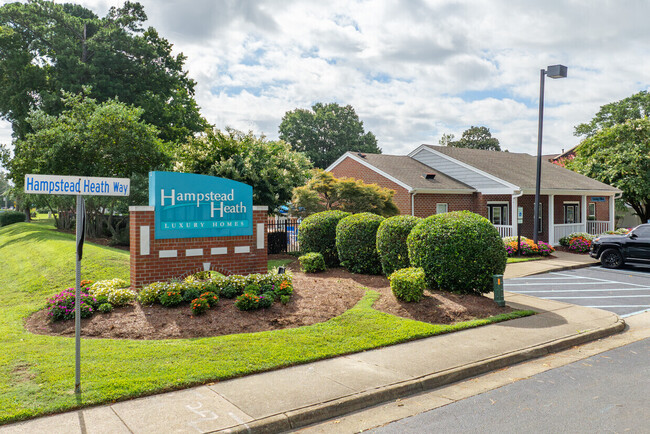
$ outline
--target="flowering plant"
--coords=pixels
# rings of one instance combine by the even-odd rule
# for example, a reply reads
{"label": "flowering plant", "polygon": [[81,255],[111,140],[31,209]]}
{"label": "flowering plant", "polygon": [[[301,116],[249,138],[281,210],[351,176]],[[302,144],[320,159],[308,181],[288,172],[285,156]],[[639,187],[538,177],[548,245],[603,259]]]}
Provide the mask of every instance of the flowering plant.
{"label": "flowering plant", "polygon": [[[69,288],[56,295],[48,301],[46,307],[49,315],[53,321],[73,319],[75,316],[75,288]],[[96,302],[95,298],[84,292],[81,293],[80,306],[81,318],[90,317],[94,312],[92,305]]]}
{"label": "flowering plant", "polygon": [[200,315],[206,312],[210,307],[208,300],[201,297],[191,300],[191,304],[190,304],[193,316],[194,315]]}
{"label": "flowering plant", "polygon": [[[555,250],[550,244],[540,241],[536,244],[531,240],[525,237],[521,237],[521,252],[523,256],[529,256],[534,255],[547,256],[554,252]],[[508,237],[504,239],[507,256],[510,257],[516,256],[518,251],[518,246],[516,237]]]}
{"label": "flowering plant", "polygon": [[166,307],[173,307],[178,305],[183,302],[183,297],[181,291],[176,289],[169,288],[161,293],[159,298],[160,304]]}
{"label": "flowering plant", "polygon": [[209,291],[200,295],[200,298],[204,299],[208,302],[209,306],[209,307],[213,307],[217,305],[219,300],[219,297],[213,292]]}
{"label": "flowering plant", "polygon": [[245,293],[239,296],[238,296],[235,302],[235,306],[239,309],[243,311],[255,310],[259,308],[260,297],[254,294],[250,293]]}
{"label": "flowering plant", "polygon": [[586,253],[590,251],[592,241],[583,237],[576,237],[571,240],[568,247],[570,251],[577,253]]}

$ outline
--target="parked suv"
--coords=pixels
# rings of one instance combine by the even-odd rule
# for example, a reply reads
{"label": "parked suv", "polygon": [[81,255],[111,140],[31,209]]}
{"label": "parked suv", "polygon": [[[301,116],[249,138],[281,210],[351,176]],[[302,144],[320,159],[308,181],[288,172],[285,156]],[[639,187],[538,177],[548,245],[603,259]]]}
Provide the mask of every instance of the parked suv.
{"label": "parked suv", "polygon": [[592,242],[590,256],[596,259],[600,259],[602,266],[606,268],[619,268],[629,259],[650,261],[650,223],[639,225],[626,235],[605,235],[595,238]]}

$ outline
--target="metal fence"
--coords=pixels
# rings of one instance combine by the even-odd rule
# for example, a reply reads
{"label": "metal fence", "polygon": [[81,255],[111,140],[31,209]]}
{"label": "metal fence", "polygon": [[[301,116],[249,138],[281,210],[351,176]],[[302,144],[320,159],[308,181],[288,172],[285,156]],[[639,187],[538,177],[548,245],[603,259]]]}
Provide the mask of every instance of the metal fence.
{"label": "metal fence", "polygon": [[298,238],[298,228],[302,219],[300,218],[284,217],[270,216],[267,221],[267,236],[268,254],[274,254],[288,252],[295,252],[299,251]]}

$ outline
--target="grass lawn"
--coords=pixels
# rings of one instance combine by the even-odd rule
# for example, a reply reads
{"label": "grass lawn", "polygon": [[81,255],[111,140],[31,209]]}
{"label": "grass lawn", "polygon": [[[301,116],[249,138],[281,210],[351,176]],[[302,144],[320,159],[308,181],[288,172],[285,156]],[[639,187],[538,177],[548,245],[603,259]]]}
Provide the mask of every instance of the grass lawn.
{"label": "grass lawn", "polygon": [[[23,318],[44,306],[46,299],[63,289],[74,285],[74,236],[53,231],[48,221],[22,223],[0,228],[0,257],[3,261],[0,282],[0,424],[78,407],[110,402],[273,369],[364,350],[532,314],[528,311],[452,325],[434,325],[397,317],[374,310],[372,305],[379,295],[370,290],[357,305],[343,314],[324,323],[292,329],[204,338],[145,341],[128,340],[84,339],[82,343],[82,394],[78,397],[73,394],[74,372],[74,338],[33,335],[23,329]],[[82,279],[129,278],[129,253],[121,250],[86,243],[82,265]]]}
{"label": "grass lawn", "polygon": [[535,256],[527,257],[524,256],[520,257],[513,257],[507,258],[507,262],[508,264],[513,263],[526,262],[530,261],[534,261],[543,259],[543,257],[541,256]]}

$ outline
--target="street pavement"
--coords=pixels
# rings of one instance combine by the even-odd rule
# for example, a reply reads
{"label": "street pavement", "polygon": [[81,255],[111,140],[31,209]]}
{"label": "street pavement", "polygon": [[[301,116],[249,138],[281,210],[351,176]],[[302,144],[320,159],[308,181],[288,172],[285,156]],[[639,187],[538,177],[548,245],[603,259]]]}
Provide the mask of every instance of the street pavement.
{"label": "street pavement", "polygon": [[[432,390],[462,380],[556,352],[622,331],[626,324],[614,313],[521,294],[506,293],[506,302],[514,308],[536,310],[537,315],[379,349],[173,392],[64,413],[0,427],[0,433],[110,433],[211,432],[280,432],[298,428],[372,406]],[[522,276],[594,264],[583,255],[560,256],[559,258],[508,265],[506,277]]]}

